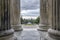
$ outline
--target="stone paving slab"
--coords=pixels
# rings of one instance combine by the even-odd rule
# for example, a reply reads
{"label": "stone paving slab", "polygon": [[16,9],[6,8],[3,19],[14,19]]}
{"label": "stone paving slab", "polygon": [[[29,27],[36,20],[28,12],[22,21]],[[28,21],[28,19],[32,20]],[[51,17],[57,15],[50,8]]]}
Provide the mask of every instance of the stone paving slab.
{"label": "stone paving slab", "polygon": [[16,33],[17,35],[18,40],[40,40],[39,32],[36,30],[23,30],[22,33],[18,33],[20,32]]}
{"label": "stone paving slab", "polygon": [[21,31],[15,32],[15,36],[17,37],[17,40],[46,40],[44,39],[45,35],[45,32],[37,31],[38,27],[37,25],[35,26],[23,26],[23,31]]}
{"label": "stone paving slab", "polygon": [[[16,35],[18,40],[44,40],[44,38],[42,37],[44,36],[43,33],[41,31],[41,34],[39,33],[40,32],[35,29],[25,29],[21,32],[15,32],[15,36]],[[43,35],[43,36],[42,36],[42,35]]]}

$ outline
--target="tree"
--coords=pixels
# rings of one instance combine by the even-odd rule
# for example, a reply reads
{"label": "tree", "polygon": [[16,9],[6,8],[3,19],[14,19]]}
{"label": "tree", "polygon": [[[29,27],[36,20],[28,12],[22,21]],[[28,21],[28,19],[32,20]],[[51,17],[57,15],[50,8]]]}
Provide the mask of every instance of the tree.
{"label": "tree", "polygon": [[22,17],[21,18],[21,24],[23,24],[23,20],[24,21]]}
{"label": "tree", "polygon": [[40,20],[40,17],[37,17],[37,19],[35,21],[36,24],[39,24]]}

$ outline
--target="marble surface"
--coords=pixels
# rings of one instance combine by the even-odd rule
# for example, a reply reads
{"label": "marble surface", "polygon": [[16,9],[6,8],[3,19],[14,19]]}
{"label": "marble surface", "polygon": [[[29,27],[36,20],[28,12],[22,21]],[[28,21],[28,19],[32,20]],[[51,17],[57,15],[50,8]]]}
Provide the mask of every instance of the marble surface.
{"label": "marble surface", "polygon": [[33,27],[35,28],[30,27],[32,28],[27,28],[29,27],[25,28],[24,26],[23,31],[21,31],[15,32],[15,36],[18,38],[15,40],[45,40],[44,37],[43,32],[37,30],[37,28]]}

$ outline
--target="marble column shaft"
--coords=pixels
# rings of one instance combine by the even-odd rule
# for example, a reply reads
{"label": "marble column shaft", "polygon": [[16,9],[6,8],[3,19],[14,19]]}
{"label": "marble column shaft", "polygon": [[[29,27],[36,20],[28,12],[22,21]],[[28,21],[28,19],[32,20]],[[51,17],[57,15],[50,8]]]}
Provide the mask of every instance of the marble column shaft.
{"label": "marble column shaft", "polygon": [[51,19],[51,25],[50,23],[51,27],[48,31],[50,37],[54,40],[60,40],[60,0],[52,0],[52,5],[51,3],[52,7],[51,8],[53,9],[49,11],[52,11],[52,15],[50,19]]}
{"label": "marble column shaft", "polygon": [[47,4],[47,0],[40,0],[40,25],[39,25],[41,30],[42,27],[42,30],[47,30],[48,28],[48,14],[47,9],[48,11],[47,7],[48,5]]}
{"label": "marble column shaft", "polygon": [[14,30],[11,28],[10,21],[10,0],[0,0],[0,40],[11,40],[9,39],[14,40],[12,39],[13,37]]}
{"label": "marble column shaft", "polygon": [[[13,16],[11,17],[11,23],[13,23],[11,24],[12,26],[17,31],[17,30],[22,30],[22,27],[21,27],[21,19],[20,18],[21,16],[20,16],[20,0],[11,0],[13,2],[11,3],[12,6],[11,6],[12,7],[11,10],[12,10],[11,12],[13,13],[11,15]],[[13,10],[12,9],[13,9]]]}

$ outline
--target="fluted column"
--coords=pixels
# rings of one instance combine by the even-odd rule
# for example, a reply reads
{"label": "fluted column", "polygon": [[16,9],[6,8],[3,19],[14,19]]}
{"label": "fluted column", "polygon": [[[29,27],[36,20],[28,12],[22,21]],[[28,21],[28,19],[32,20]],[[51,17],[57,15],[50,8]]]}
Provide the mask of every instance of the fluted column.
{"label": "fluted column", "polygon": [[[20,0],[11,0],[12,4],[11,2],[12,7],[11,11],[13,9],[12,13],[12,17],[11,17],[12,19],[11,24],[12,22],[12,26],[15,30],[16,31],[22,30],[21,23],[21,21],[20,16],[21,18],[20,13]],[[13,2],[12,3],[12,1],[13,1]]]}
{"label": "fluted column", "polygon": [[[50,39],[47,40],[60,40],[60,0],[52,0],[52,14],[51,18],[50,18],[52,23],[51,24],[50,23],[51,27],[48,31],[48,36],[49,34]],[[51,11],[51,10],[50,9],[50,11]]]}
{"label": "fluted column", "polygon": [[0,0],[0,40],[14,40],[13,37],[14,30],[11,28],[10,19],[10,0]]}
{"label": "fluted column", "polygon": [[40,19],[39,30],[46,31],[47,30],[49,26],[48,25],[48,11],[47,13],[48,8],[47,10],[48,4],[47,6],[48,1],[47,3],[48,0],[40,0]]}

